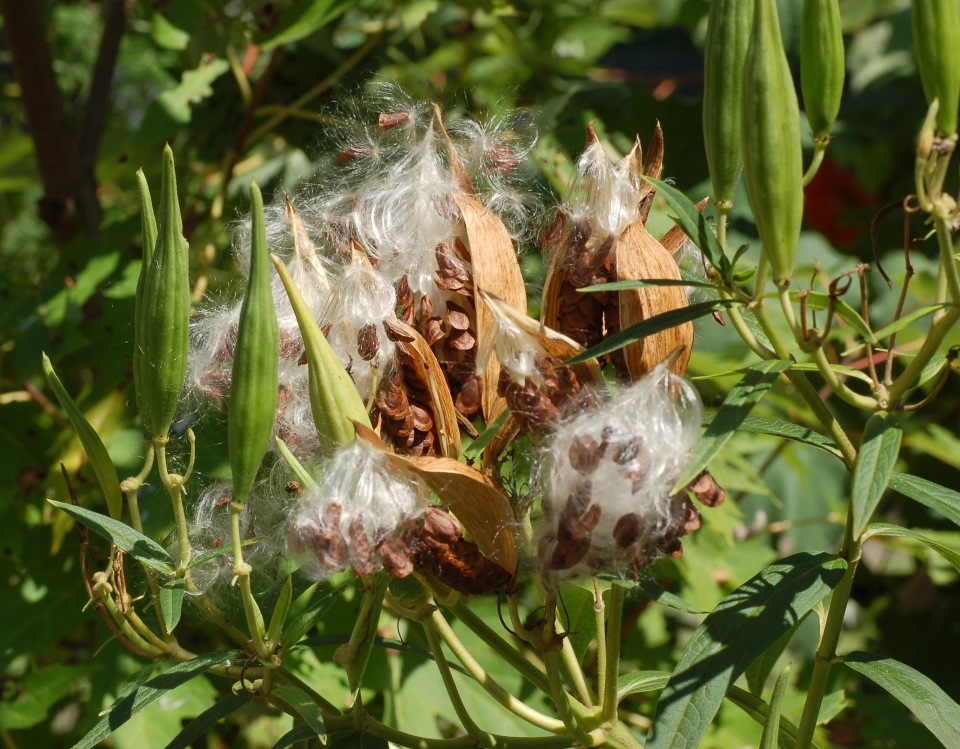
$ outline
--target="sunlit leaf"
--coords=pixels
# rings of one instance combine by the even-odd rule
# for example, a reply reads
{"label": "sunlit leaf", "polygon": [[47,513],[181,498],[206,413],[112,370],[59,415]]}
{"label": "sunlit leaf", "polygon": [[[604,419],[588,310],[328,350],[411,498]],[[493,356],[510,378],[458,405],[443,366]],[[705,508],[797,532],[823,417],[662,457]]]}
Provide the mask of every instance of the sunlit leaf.
{"label": "sunlit leaf", "polygon": [[706,219],[693,202],[673,186],[660,180],[645,176],[644,179],[656,187],[658,195],[662,197],[676,214],[676,222],[690,239],[706,256],[712,265],[722,268],[726,260],[723,250],[713,231],[707,223]]}
{"label": "sunlit leaf", "polygon": [[853,535],[857,538],[862,534],[888,485],[898,456],[902,437],[902,429],[895,414],[877,413],[872,416],[866,426],[854,472],[851,494],[853,521]]}
{"label": "sunlit leaf", "polygon": [[900,537],[912,539],[920,542],[937,552],[960,572],[960,552],[936,541],[916,531],[891,524],[876,523],[869,526],[864,533],[864,539],[875,537]]}

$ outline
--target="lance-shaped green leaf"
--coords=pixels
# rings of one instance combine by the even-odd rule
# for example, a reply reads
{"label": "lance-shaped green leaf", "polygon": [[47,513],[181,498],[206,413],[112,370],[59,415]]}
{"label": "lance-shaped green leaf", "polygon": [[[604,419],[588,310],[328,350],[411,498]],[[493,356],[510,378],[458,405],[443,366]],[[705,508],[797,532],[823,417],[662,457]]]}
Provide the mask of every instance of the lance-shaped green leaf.
{"label": "lance-shaped green leaf", "polygon": [[854,472],[852,488],[853,536],[858,539],[862,534],[888,485],[898,456],[902,437],[902,429],[895,415],[887,413],[877,413],[870,418],[866,426]]}
{"label": "lance-shaped green leaf", "polygon": [[698,745],[716,714],[727,691],[757,656],[773,644],[800,618],[828,594],[843,578],[847,562],[828,554],[797,553],[767,567],[722,600],[693,635],[660,698],[654,723],[647,741],[647,749],[692,749]]}
{"label": "lance-shaped green leaf", "polygon": [[240,313],[231,381],[231,392],[228,408],[228,443],[233,486],[233,505],[243,507],[258,472],[269,443],[275,420],[278,386],[279,346],[278,324],[271,285],[262,196],[259,188],[254,181],[251,185],[252,215],[251,264],[247,290]]}
{"label": "lance-shaped green leaf", "polygon": [[674,220],[687,236],[705,255],[712,265],[724,270],[727,260],[719,243],[714,233],[707,223],[706,219],[696,205],[680,191],[668,183],[648,176],[642,178],[655,186],[658,194],[664,199],[672,210],[677,214]]}
{"label": "lance-shaped green leaf", "polygon": [[862,652],[853,652],[843,658],[845,665],[870,679],[888,692],[908,708],[925,727],[948,749],[960,749],[960,706],[930,679],[914,669],[893,659]]}
{"label": "lance-shaped green leaf", "polygon": [[900,473],[893,473],[888,484],[890,488],[938,512],[956,524],[960,526],[960,493],[919,477]]}
{"label": "lance-shaped green leaf", "polygon": [[236,656],[236,650],[208,652],[191,660],[174,665],[162,674],[138,686],[111,706],[108,713],[72,749],[91,749],[137,714],[172,690]]}
{"label": "lance-shaped green leaf", "polygon": [[780,730],[780,711],[788,680],[790,668],[789,663],[779,675],[769,705],[767,718],[765,722],[760,744],[760,749],[777,749]]}
{"label": "lance-shaped green leaf", "polygon": [[697,477],[713,458],[732,437],[740,425],[754,407],[769,390],[781,373],[788,369],[793,362],[773,359],[763,361],[753,366],[731,391],[694,448],[682,474],[676,484],[674,491],[681,490]]}
{"label": "lance-shaped green leaf", "polygon": [[249,692],[243,691],[236,694],[229,693],[212,706],[188,723],[185,727],[164,749],[189,749],[194,743],[200,739],[217,723],[243,707],[253,699],[254,695]]}
{"label": "lance-shaped green leaf", "polygon": [[563,362],[564,366],[576,364],[600,357],[651,335],[702,317],[715,311],[738,305],[736,300],[711,300],[672,310],[659,314],[630,326],[608,337],[601,343]]}
{"label": "lance-shaped green leaf", "polygon": [[926,306],[916,310],[881,328],[874,333],[876,339],[883,339],[895,333],[928,315],[951,305],[947,303],[940,303]]}
{"label": "lance-shaped green leaf", "polygon": [[182,577],[163,582],[159,592],[159,599],[168,634],[172,633],[180,620],[185,589],[185,581]]}
{"label": "lance-shaped green leaf", "polygon": [[[769,707],[763,699],[733,685],[726,694],[726,699],[741,709],[754,720],[761,725],[765,725],[769,711]],[[790,721],[782,717],[779,726],[778,745],[780,749],[794,749],[798,735],[798,728]],[[812,749],[817,749],[817,744],[811,743]]]}
{"label": "lance-shaped green leaf", "polygon": [[85,526],[144,564],[165,574],[174,575],[173,561],[165,549],[152,539],[138,532],[131,527],[120,521],[85,508],[65,503],[48,500],[50,504],[66,513]]}
{"label": "lance-shaped green leaf", "polygon": [[370,421],[364,404],[359,395],[353,382],[322,332],[294,281],[280,259],[271,255],[272,260],[285,288],[298,322],[303,340],[309,369],[308,374],[310,402],[322,449],[328,453],[332,452],[339,446],[351,442],[355,436],[354,420],[369,427]]}
{"label": "lance-shaped green leaf", "polygon": [[960,551],[956,550],[913,530],[890,524],[877,523],[869,525],[863,535],[864,540],[873,537],[898,537],[907,538],[918,541],[937,552],[960,573]]}
{"label": "lance-shaped green leaf", "polygon": [[745,673],[747,683],[751,693],[757,696],[761,696],[768,678],[773,668],[801,624],[806,617],[801,617],[783,636],[772,645],[749,666]]}
{"label": "lance-shaped green leaf", "polygon": [[621,701],[626,695],[660,690],[666,687],[672,672],[664,671],[638,671],[623,675],[618,679],[617,694],[617,702]]}
{"label": "lance-shaped green leaf", "polygon": [[148,184],[142,168],[136,174],[141,214],[142,260],[135,296],[134,321],[135,342],[133,356],[133,368],[135,395],[145,432],[148,437],[152,436],[152,429],[149,423],[149,412],[147,408],[143,382],[144,357],[140,335],[143,299],[147,270],[150,266],[158,234],[156,219]]}
{"label": "lance-shaped green leaf", "polygon": [[270,643],[274,643],[278,642],[292,601],[292,576],[288,576],[275,605],[267,631],[266,636],[266,641]]}
{"label": "lance-shaped green leaf", "polygon": [[491,442],[505,422],[509,415],[509,411],[504,411],[475,439],[462,452],[460,458],[462,462],[470,463],[481,455],[486,447]]}
{"label": "lance-shaped green leaf", "polygon": [[333,590],[293,619],[284,629],[281,641],[285,650],[294,646],[327,612],[338,599],[348,583]]}
{"label": "lance-shaped green leaf", "polygon": [[42,358],[43,369],[48,382],[64,409],[80,441],[95,472],[105,497],[109,513],[112,518],[119,519],[122,513],[122,495],[116,469],[112,462],[100,437],[69,395],[56,374],[48,357],[44,352]]}
{"label": "lance-shaped green leaf", "polygon": [[172,150],[167,145],[164,150],[158,233],[155,248],[145,272],[139,327],[136,333],[136,345],[141,348],[143,357],[140,376],[148,417],[148,424],[155,437],[167,436],[175,414],[187,369],[190,307],[188,244],[183,236]]}
{"label": "lance-shaped green leaf", "polygon": [[[842,459],[842,454],[831,439],[804,426],[775,419],[750,415],[745,418],[738,427],[738,431],[775,436],[809,445],[822,450]],[[718,412],[705,412],[702,422],[704,426],[710,425]]]}
{"label": "lance-shaped green leaf", "polygon": [[580,293],[596,293],[608,291],[616,291],[664,286],[678,286],[717,290],[721,288],[713,283],[701,280],[690,280],[683,279],[650,279],[621,281],[598,284],[577,289]]}
{"label": "lance-shaped green leaf", "polygon": [[664,606],[688,613],[702,615],[708,613],[695,607],[680,597],[668,591],[650,576],[641,572],[637,580],[628,579],[624,580],[621,576],[609,573],[600,573],[596,576],[605,581],[615,582],[628,589],[635,589],[646,597]]}
{"label": "lance-shaped green leaf", "polygon": [[295,710],[312,730],[315,737],[319,737],[321,742],[325,743],[327,735],[322,715],[313,700],[302,690],[292,685],[283,684],[273,687],[273,693]]}

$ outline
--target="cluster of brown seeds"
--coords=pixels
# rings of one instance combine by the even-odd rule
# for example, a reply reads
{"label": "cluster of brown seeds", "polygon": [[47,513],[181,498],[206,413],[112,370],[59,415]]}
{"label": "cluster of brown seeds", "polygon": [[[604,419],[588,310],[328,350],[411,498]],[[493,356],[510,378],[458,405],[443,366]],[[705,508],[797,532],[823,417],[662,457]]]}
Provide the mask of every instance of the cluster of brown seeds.
{"label": "cluster of brown seeds", "polygon": [[546,356],[536,353],[534,357],[536,367],[542,381],[540,386],[532,377],[527,377],[522,385],[515,382],[505,368],[501,370],[498,385],[498,394],[505,399],[511,412],[519,423],[521,432],[544,432],[559,421],[562,413],[567,412],[571,406],[577,402],[577,396],[582,388],[574,370],[568,367],[556,368],[560,361],[554,357]]}

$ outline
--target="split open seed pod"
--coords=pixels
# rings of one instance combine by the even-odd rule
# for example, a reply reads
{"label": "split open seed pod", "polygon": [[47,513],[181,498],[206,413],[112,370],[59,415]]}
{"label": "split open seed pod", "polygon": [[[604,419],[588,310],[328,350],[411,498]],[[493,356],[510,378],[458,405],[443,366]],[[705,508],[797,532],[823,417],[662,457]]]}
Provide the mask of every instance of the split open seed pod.
{"label": "split open seed pod", "polygon": [[[518,546],[516,534],[516,518],[508,499],[492,480],[480,472],[454,459],[445,457],[420,457],[408,458],[387,452],[390,461],[400,470],[412,471],[422,479],[430,489],[456,517],[484,555],[512,574],[516,571],[518,562]],[[357,436],[384,450],[386,446],[371,428],[355,422]]]}
{"label": "split open seed pod", "polygon": [[[453,197],[460,214],[458,237],[464,244],[471,259],[471,266],[476,335],[481,341],[492,321],[492,313],[485,302],[477,296],[476,289],[481,288],[491,292],[522,314],[526,314],[527,304],[524,280],[509,233],[500,218],[481,203],[466,170],[443,125],[440,109],[435,105],[435,122],[447,144],[451,169],[460,189],[456,191]],[[483,415],[487,424],[492,423],[506,408],[506,402],[496,393],[500,369],[499,362],[494,359],[488,365],[481,379],[481,399]]]}
{"label": "split open seed pod", "polygon": [[[627,280],[658,279],[680,280],[679,268],[667,250],[644,229],[654,193],[642,175],[656,177],[662,172],[663,138],[659,125],[644,163],[639,139],[631,152],[616,168],[609,162],[592,127],[588,126],[587,147],[578,169],[582,184],[575,185],[576,203],[562,213],[544,236],[545,244],[557,246],[545,282],[541,320],[545,326],[562,333],[588,349],[623,328],[662,313],[688,305],[683,287],[653,287],[606,292],[579,292],[582,287]],[[685,354],[675,363],[677,375],[685,370],[694,337],[691,322],[639,340],[609,356],[622,379],[638,379],[679,346],[685,346]]]}

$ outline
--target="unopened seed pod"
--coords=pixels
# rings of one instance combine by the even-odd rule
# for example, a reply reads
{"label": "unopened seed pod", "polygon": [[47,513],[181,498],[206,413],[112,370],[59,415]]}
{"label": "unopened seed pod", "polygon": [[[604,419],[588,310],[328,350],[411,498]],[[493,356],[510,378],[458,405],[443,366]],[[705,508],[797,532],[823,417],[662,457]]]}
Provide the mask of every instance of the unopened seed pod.
{"label": "unopened seed pod", "polygon": [[783,46],[775,0],[756,0],[752,33],[744,67],[741,129],[745,184],[765,255],[769,261],[777,284],[786,285],[791,277],[800,233],[803,207],[803,170],[799,123],[799,108],[792,76]]}
{"label": "unopened seed pod", "polygon": [[339,447],[352,441],[356,432],[354,422],[370,427],[368,414],[353,382],[318,325],[301,293],[281,260],[275,255],[270,256],[284,286],[299,325],[308,365],[308,385],[311,407],[322,449],[329,454]]}
{"label": "unopened seed pod", "polygon": [[839,4],[838,0],[804,0],[802,12],[801,37],[801,82],[805,108],[814,139],[826,139],[839,112],[845,75],[845,57]]}
{"label": "unopened seed pod", "polygon": [[160,208],[156,245],[146,269],[141,304],[141,312],[137,334],[137,344],[142,353],[141,382],[150,427],[154,437],[167,436],[175,414],[187,367],[190,306],[188,243],[183,236],[172,150],[169,145],[164,148]]}
{"label": "unopened seed pod", "polygon": [[269,256],[267,246],[262,195],[255,181],[251,186],[252,208],[252,236],[249,279],[239,318],[231,381],[231,393],[228,409],[228,443],[233,485],[233,504],[242,507],[252,486],[269,443],[276,414],[278,385],[279,347],[278,323],[271,285]]}
{"label": "unopened seed pod", "polygon": [[960,101],[960,11],[956,0],[912,0],[912,21],[914,46],[924,90],[928,103],[939,100],[939,111],[937,117],[937,125],[941,135],[950,136],[957,132],[958,105]]}
{"label": "unopened seed pod", "polygon": [[754,6],[754,0],[713,0],[710,7],[705,47],[703,117],[705,146],[716,206],[729,210],[733,202],[735,190],[743,168],[741,146],[741,100],[744,60],[750,36]]}
{"label": "unopened seed pod", "polygon": [[135,394],[137,405],[147,438],[151,438],[153,433],[149,420],[149,411],[146,405],[142,372],[144,365],[142,342],[140,335],[142,302],[147,271],[150,264],[157,238],[157,226],[148,183],[141,168],[136,175],[139,195],[142,229],[142,245],[143,257],[136,290],[134,318],[135,343],[133,357],[133,367]]}

